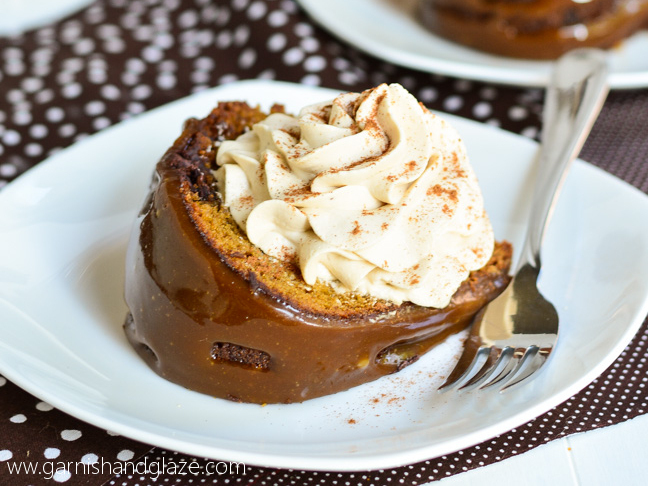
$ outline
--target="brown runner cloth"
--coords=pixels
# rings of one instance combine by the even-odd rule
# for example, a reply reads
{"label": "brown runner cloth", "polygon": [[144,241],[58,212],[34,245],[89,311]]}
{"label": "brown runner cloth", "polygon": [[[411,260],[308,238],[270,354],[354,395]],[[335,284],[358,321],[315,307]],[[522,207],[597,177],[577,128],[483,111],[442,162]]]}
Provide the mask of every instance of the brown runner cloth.
{"label": "brown runner cloth", "polygon": [[[538,89],[518,89],[433,75],[398,67],[371,57],[339,41],[318,26],[291,0],[99,0],[79,13],[54,24],[11,38],[0,38],[0,188],[51,154],[82,138],[134,115],[203,89],[240,79],[267,78],[355,91],[359,91],[383,82],[399,82],[429,107],[492,124],[535,139],[538,135],[543,92]],[[310,472],[248,467],[244,474],[216,474],[206,479],[213,484],[308,484],[421,484],[502,460],[559,437],[620,422],[648,412],[647,376],[644,357],[648,354],[648,322],[644,323],[636,338],[606,372],[584,390],[556,408],[506,434],[454,454],[391,470],[353,473]],[[57,411],[0,377],[0,485],[52,484],[45,480],[46,472],[9,475],[7,467],[20,461],[111,462],[194,461],[199,468],[207,462],[116,436]],[[612,92],[581,156],[642,190],[648,192],[648,91]],[[59,471],[55,480],[65,484],[96,484],[143,485],[177,481],[178,476],[144,476],[124,474],[89,474]],[[202,481],[199,473],[192,482]]]}

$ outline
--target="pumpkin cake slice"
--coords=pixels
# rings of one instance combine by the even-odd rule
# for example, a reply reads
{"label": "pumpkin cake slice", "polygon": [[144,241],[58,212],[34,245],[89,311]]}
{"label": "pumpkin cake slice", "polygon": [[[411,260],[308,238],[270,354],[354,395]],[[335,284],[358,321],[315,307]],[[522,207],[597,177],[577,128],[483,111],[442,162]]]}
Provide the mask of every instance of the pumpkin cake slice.
{"label": "pumpkin cake slice", "polygon": [[[466,327],[475,313],[508,285],[512,248],[507,242],[495,243],[471,169],[465,165],[463,147],[457,134],[419,104],[399,85],[383,85],[363,93],[346,94],[331,102],[305,108],[298,118],[286,115],[278,104],[268,114],[243,102],[221,102],[204,120],[188,119],[180,136],[157,164],[149,196],[134,227],[127,255],[126,300],[130,311],[124,327],[131,344],[156,373],[187,388],[220,398],[257,403],[292,403],[339,392],[401,370],[437,344]],[[398,113],[423,117],[423,129],[441,132],[424,144],[401,129]],[[358,136],[365,153],[352,155],[347,141],[339,152],[330,151],[338,142]],[[439,151],[439,143],[454,149]]]}

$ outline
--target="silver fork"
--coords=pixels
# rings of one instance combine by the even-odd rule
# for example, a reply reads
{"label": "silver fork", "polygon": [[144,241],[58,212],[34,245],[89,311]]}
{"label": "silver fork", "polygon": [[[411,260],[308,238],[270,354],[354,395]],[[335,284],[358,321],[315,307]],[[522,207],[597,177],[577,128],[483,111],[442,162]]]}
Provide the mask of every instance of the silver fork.
{"label": "silver fork", "polygon": [[467,390],[497,386],[503,391],[532,376],[546,361],[557,341],[559,317],[555,307],[540,294],[537,284],[540,269],[540,247],[569,167],[580,151],[602,106],[608,91],[605,53],[595,49],[579,49],[566,54],[556,62],[546,94],[543,116],[543,135],[537,164],[538,169],[526,237],[513,278],[503,293],[476,315],[459,361],[439,391],[454,389]]}

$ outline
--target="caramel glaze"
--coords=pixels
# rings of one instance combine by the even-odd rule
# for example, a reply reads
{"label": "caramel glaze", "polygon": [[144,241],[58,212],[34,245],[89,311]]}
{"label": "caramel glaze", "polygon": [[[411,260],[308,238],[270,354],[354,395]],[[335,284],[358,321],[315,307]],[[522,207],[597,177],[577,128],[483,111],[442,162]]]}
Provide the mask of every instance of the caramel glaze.
{"label": "caramel glaze", "polygon": [[648,0],[594,0],[590,2],[578,3],[571,0],[421,0],[420,11],[422,23],[434,33],[458,43],[486,52],[509,57],[532,59],[553,59],[570,50],[581,47],[611,48],[640,29],[648,28]]}
{"label": "caramel glaze", "polygon": [[494,256],[483,271],[475,272],[459,289],[448,306],[442,310],[405,304],[380,314],[347,313],[324,315],[297,308],[294,303],[273,293],[253,274],[239,272],[196,225],[192,202],[196,199],[215,201],[207,180],[213,153],[209,149],[214,140],[233,137],[244,129],[243,124],[230,134],[231,124],[223,124],[217,117],[228,117],[234,107],[240,115],[247,112],[239,104],[220,105],[206,120],[189,122],[183,134],[157,165],[150,196],[136,223],[127,253],[125,298],[130,311],[124,327],[129,341],[150,367],[161,376],[184,387],[217,397],[253,403],[283,403],[298,402],[341,391],[398,371],[450,335],[464,329],[478,310],[502,291],[509,281],[507,273],[512,250],[508,243],[498,243]]}

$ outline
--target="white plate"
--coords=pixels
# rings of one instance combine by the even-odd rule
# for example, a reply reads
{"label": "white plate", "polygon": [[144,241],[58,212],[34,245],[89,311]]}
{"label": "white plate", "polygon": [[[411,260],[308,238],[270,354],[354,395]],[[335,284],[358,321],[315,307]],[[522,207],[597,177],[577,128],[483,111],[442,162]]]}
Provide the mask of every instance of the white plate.
{"label": "white plate", "polygon": [[93,2],[93,0],[2,0],[0,3],[0,36],[16,35],[26,30],[40,27],[58,20],[72,14]]}
{"label": "white plate", "polygon": [[[549,78],[551,62],[519,60],[486,54],[443,39],[430,33],[415,20],[412,6],[415,0],[297,0],[313,19],[339,38],[364,51],[379,58],[402,66],[429,72],[476,80],[523,86],[545,86]],[[612,88],[623,89],[648,86],[648,32],[643,31],[624,42],[620,47],[610,51],[609,59],[611,72],[610,83]]]}
{"label": "white plate", "polygon": [[[126,311],[123,301],[124,255],[130,228],[146,192],[155,162],[178,134],[184,118],[204,115],[220,100],[246,100],[267,107],[274,101],[285,102],[289,110],[334,96],[332,91],[289,84],[249,81],[213,89],[173,103],[101,132],[50,158],[0,191],[0,373],[26,390],[66,412],[88,422],[138,440],[195,455],[267,466],[325,470],[358,470],[403,465],[464,448],[516,427],[570,397],[594,379],[617,357],[639,327],[648,309],[648,197],[591,165],[578,162],[570,173],[546,242],[542,288],[558,308],[562,321],[560,341],[551,361],[536,380],[505,396],[490,391],[453,396],[435,391],[461,343],[456,336],[402,372],[352,390],[300,404],[261,406],[228,402],[195,393],[163,380],[151,371],[129,346],[121,328]],[[519,245],[524,225],[531,168],[536,146],[533,142],[488,126],[448,116],[465,138],[498,236]]]}

